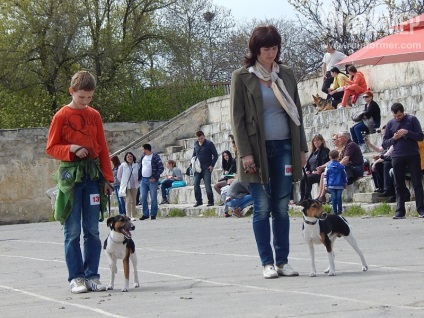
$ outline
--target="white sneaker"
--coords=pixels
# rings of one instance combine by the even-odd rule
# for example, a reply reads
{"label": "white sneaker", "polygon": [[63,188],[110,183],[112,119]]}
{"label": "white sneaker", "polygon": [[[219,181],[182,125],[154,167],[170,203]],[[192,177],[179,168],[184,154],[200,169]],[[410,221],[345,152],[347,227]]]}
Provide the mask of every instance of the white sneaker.
{"label": "white sneaker", "polygon": [[88,290],[85,284],[85,279],[83,278],[75,278],[71,280],[70,284],[71,292],[75,294],[84,293],[86,293]]}
{"label": "white sneaker", "polygon": [[93,279],[88,279],[86,280],[87,288],[88,290],[97,291],[104,291],[108,288],[100,282],[99,278],[91,278]]}
{"label": "white sneaker", "polygon": [[277,266],[277,272],[279,276],[297,276],[300,274],[292,268],[290,264],[284,264],[280,266]]}
{"label": "white sneaker", "polygon": [[264,265],[263,274],[264,278],[268,279],[271,278],[277,278],[279,276],[273,265],[266,265],[265,267]]}

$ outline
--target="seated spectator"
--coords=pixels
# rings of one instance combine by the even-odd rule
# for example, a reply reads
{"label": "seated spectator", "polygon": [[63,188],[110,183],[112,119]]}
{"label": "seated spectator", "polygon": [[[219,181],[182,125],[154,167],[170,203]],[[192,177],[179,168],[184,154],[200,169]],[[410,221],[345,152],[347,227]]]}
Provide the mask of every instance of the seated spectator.
{"label": "seated spectator", "polygon": [[347,85],[344,86],[344,92],[341,104],[337,108],[342,108],[347,106],[348,100],[351,95],[357,95],[361,94],[367,90],[367,86],[365,78],[362,72],[358,71],[357,70],[355,66],[351,65],[348,69],[348,72],[351,78],[350,80],[346,80],[347,84]]}
{"label": "seated spectator", "polygon": [[[385,150],[381,146],[379,147],[374,145],[365,137],[364,141],[369,148],[376,152],[380,152],[381,153],[373,156],[374,161],[371,166],[371,172],[375,187],[375,192],[379,192],[381,197],[394,197],[395,194],[394,189],[394,185],[390,177],[389,172],[392,167],[391,162],[391,153],[393,150],[392,146]],[[383,126],[381,134],[384,134],[385,126]]]}
{"label": "seated spectator", "polygon": [[[345,169],[348,181],[348,185],[352,184],[355,181],[363,176],[363,165],[364,161],[362,153],[358,145],[350,139],[350,133],[347,131],[343,131],[336,134],[339,142],[339,146],[343,147],[341,153],[340,157],[341,157],[340,163],[345,166]],[[326,168],[327,163],[316,168],[321,172]],[[325,191],[321,196],[317,198],[323,202],[325,201]]]}
{"label": "seated spectator", "polygon": [[238,217],[242,217],[241,211],[246,207],[253,204],[253,200],[248,187],[248,183],[244,183],[237,180],[234,180],[231,184],[226,192],[225,205],[224,212],[226,217],[232,216],[228,212],[228,207],[232,208],[233,214]]}
{"label": "seated spectator", "polygon": [[327,99],[332,99],[332,104],[335,109],[337,106],[341,101],[344,93],[343,91],[346,84],[346,80],[348,80],[349,79],[347,75],[339,70],[339,68],[335,67],[333,67],[330,71],[333,78],[333,82],[330,87],[328,91]]}
{"label": "seated spectator", "polygon": [[175,181],[182,181],[183,179],[182,173],[180,169],[176,167],[176,162],[173,160],[168,160],[166,163],[166,168],[167,170],[165,175],[165,179],[161,181],[161,188],[162,202],[159,204],[169,204],[168,200],[167,199],[167,193],[169,189]]}
{"label": "seated spectator", "polygon": [[222,167],[223,175],[219,180],[218,182],[214,184],[214,188],[217,193],[221,195],[221,188],[227,185],[227,180],[235,177],[233,176],[236,172],[237,171],[236,166],[236,161],[228,150],[224,150],[222,154]]}
{"label": "seated spectator", "polygon": [[304,169],[304,175],[301,181],[300,186],[301,197],[300,201],[311,198],[312,185],[320,182],[321,173],[316,170],[317,167],[323,165],[329,161],[329,154],[330,150],[326,146],[324,138],[320,134],[316,134],[312,139],[310,148],[311,152],[306,162]]}
{"label": "seated spectator", "polygon": [[350,130],[353,141],[358,144],[362,152],[365,153],[367,149],[366,145],[364,142],[363,135],[373,133],[374,129],[380,127],[381,115],[380,108],[378,104],[373,100],[373,94],[370,90],[364,91],[363,97],[366,103],[364,107],[364,111],[362,114],[362,120],[355,124]]}
{"label": "seated spectator", "polygon": [[[323,172],[325,168],[321,170],[320,180],[319,184],[318,193],[317,199],[323,202],[325,202],[325,193],[327,192],[324,185],[324,174],[321,172]],[[340,156],[342,149],[342,148],[337,137],[337,134],[333,134],[332,139],[333,146],[339,153],[339,160],[341,159]],[[317,167],[317,171],[319,169],[322,165]]]}

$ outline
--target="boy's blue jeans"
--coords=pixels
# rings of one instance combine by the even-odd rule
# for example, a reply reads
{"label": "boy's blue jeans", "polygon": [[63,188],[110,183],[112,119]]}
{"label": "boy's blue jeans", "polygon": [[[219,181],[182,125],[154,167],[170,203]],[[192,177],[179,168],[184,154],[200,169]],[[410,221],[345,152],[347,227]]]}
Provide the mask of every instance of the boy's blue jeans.
{"label": "boy's blue jeans", "polygon": [[[291,172],[292,162],[292,158],[291,154],[292,150],[291,140],[280,140],[278,141],[266,141],[266,147],[269,170],[270,182],[264,185],[257,183],[250,183],[249,186],[254,203],[253,222],[253,228],[259,254],[263,266],[270,264],[275,265],[288,264],[290,222],[288,212],[288,205],[292,188],[292,176]],[[275,264],[274,262],[273,251],[271,245],[271,228],[269,219],[271,215],[272,221],[273,245],[275,253]]]}
{"label": "boy's blue jeans", "polygon": [[331,193],[331,198],[333,213],[336,214],[341,214],[342,212],[342,195],[343,189],[329,189],[330,195]]}
{"label": "boy's blue jeans", "polygon": [[[101,251],[101,242],[99,236],[100,198],[98,180],[91,180],[86,177],[80,182],[75,184],[73,205],[71,213],[64,223],[65,255],[69,275],[68,282],[75,278],[87,278],[85,279],[99,278],[98,270]],[[81,225],[83,232],[83,254],[80,245]]]}

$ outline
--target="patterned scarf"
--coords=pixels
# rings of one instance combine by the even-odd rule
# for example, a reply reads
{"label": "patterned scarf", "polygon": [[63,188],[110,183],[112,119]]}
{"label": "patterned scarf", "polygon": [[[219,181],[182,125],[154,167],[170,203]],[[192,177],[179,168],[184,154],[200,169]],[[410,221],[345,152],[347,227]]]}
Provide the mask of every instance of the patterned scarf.
{"label": "patterned scarf", "polygon": [[255,75],[259,78],[265,81],[272,81],[271,87],[277,99],[286,112],[297,126],[300,126],[300,118],[297,109],[296,105],[287,90],[284,83],[278,75],[280,69],[277,63],[273,62],[271,73],[263,67],[257,60],[255,65],[248,68],[248,72],[256,74]]}

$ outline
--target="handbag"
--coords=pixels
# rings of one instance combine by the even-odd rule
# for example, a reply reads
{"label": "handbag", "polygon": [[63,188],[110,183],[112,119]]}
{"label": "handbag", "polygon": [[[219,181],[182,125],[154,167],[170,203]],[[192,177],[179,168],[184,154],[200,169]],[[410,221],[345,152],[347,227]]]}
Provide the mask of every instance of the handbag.
{"label": "handbag", "polygon": [[198,172],[199,174],[202,170],[200,162],[197,156],[195,156],[191,158],[191,161],[193,172]]}
{"label": "handbag", "polygon": [[191,165],[186,169],[185,175],[186,174],[188,176],[193,176],[193,171]]}
{"label": "handbag", "polygon": [[125,186],[120,187],[118,194],[119,197],[126,197],[127,188],[126,184]]}
{"label": "handbag", "polygon": [[375,129],[375,123],[372,117],[368,118],[366,118],[362,119],[362,121],[368,129],[370,133],[373,133]]}
{"label": "handbag", "polygon": [[360,111],[362,112],[358,112],[352,115],[351,118],[354,122],[359,122],[363,120],[363,117],[364,111]]}

